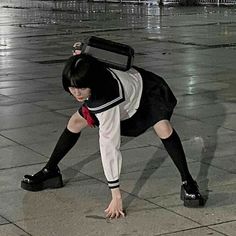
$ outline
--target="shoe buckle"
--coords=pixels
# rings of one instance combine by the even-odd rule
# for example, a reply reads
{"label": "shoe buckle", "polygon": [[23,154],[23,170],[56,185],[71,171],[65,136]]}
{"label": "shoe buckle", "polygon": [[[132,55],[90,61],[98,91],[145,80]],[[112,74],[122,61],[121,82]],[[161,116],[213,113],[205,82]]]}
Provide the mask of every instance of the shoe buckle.
{"label": "shoe buckle", "polygon": [[23,181],[27,183],[30,183],[30,179],[25,177],[23,177]]}

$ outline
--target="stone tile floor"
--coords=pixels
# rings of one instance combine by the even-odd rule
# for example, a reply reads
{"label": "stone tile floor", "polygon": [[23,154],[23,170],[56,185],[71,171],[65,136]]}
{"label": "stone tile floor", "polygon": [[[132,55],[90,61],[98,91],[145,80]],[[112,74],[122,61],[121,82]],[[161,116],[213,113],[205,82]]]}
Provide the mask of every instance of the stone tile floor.
{"label": "stone tile floor", "polygon": [[[160,235],[177,236],[197,235],[236,236],[236,167],[235,163],[236,119],[236,7],[164,7],[140,5],[90,3],[74,1],[1,0],[0,6],[0,236],[7,236],[101,236],[156,236]],[[69,117],[79,106],[63,91],[60,79],[64,61],[70,56],[73,43],[91,35],[96,35],[132,45],[136,51],[135,64],[157,73],[165,78],[178,98],[178,105],[173,116],[172,122],[182,138],[191,171],[198,181],[203,193],[209,198],[204,208],[196,209],[185,208],[179,198],[180,180],[178,173],[160,143],[151,130],[136,138],[122,138],[123,166],[121,180],[121,186],[127,218],[112,221],[105,219],[103,212],[110,199],[109,191],[106,185],[100,161],[97,133],[97,129],[89,129],[85,131],[79,143],[60,164],[65,182],[65,188],[34,193],[23,191],[20,187],[20,182],[23,175],[27,173],[33,174],[45,164],[59,135],[64,128]]]}

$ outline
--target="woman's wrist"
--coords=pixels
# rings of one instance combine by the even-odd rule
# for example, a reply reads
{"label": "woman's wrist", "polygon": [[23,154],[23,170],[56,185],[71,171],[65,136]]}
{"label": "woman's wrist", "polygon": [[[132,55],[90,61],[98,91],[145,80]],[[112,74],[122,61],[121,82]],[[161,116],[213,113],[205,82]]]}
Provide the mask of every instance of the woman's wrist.
{"label": "woman's wrist", "polygon": [[111,189],[112,196],[113,200],[114,198],[119,199],[121,199],[121,193],[119,187],[117,188]]}

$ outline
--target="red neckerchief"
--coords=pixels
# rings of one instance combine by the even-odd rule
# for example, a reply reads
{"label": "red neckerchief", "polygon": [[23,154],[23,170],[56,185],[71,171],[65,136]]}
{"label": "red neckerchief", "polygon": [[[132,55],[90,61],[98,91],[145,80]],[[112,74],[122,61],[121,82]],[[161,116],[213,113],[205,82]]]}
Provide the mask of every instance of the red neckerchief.
{"label": "red neckerchief", "polygon": [[92,116],[91,115],[89,110],[87,106],[85,105],[83,105],[82,108],[82,112],[83,116],[86,120],[88,124],[88,126],[93,127],[95,126],[95,122]]}

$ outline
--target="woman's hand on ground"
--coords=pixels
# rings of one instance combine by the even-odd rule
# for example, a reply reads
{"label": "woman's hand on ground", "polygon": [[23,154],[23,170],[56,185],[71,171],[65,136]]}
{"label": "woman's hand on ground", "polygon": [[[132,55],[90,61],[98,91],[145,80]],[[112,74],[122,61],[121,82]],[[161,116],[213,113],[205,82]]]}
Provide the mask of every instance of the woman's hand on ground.
{"label": "woman's hand on ground", "polygon": [[122,199],[119,188],[118,188],[110,190],[112,191],[112,199],[109,205],[105,211],[106,215],[106,218],[110,218],[111,219],[116,218],[116,219],[120,217],[125,217],[125,214],[123,208]]}

